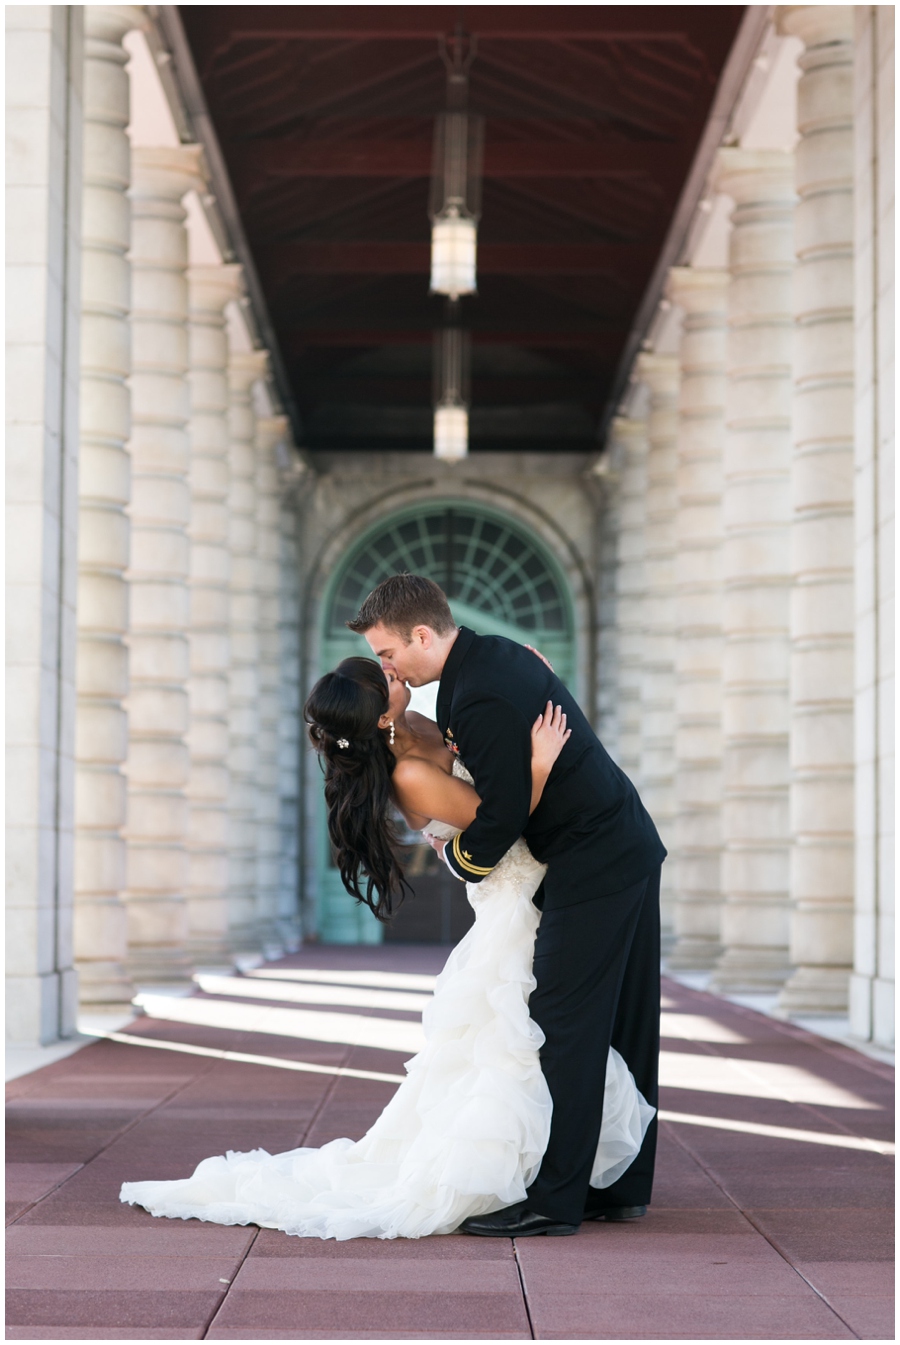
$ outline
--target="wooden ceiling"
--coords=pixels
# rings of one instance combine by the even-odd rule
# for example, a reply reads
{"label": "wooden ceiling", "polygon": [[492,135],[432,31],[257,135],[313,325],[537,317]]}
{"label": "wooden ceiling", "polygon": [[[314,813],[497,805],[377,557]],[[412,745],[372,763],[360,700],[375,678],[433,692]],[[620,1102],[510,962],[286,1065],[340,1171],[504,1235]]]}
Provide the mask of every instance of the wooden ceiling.
{"label": "wooden ceiling", "polygon": [[482,217],[479,228],[478,295],[462,299],[464,322],[472,333],[471,450],[592,451],[624,345],[656,262],[706,122],[720,75],[743,17],[744,6],[179,6],[301,418],[303,446],[315,450],[431,450],[432,334],[443,320],[444,300],[428,294],[430,224],[427,213],[434,118],[445,106],[446,75],[437,40],[462,24],[478,41],[470,76],[469,108],[486,118]]}

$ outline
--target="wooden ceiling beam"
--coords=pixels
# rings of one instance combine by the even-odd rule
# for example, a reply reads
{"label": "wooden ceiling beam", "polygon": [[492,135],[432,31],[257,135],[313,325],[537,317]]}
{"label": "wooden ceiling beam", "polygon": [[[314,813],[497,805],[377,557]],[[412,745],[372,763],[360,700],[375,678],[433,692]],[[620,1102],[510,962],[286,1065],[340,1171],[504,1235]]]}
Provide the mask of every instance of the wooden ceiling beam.
{"label": "wooden ceiling beam", "polygon": [[[559,349],[586,350],[596,357],[612,356],[619,350],[626,333],[625,329],[595,326],[560,331],[527,329],[479,330],[472,333],[473,345],[502,345],[534,351]],[[316,349],[347,348],[362,351],[391,346],[432,345],[435,332],[430,328],[400,329],[324,328],[284,327],[282,331],[282,345],[287,353],[301,356],[305,351]]]}
{"label": "wooden ceiling beam", "polygon": [[[267,274],[280,276],[281,282],[298,275],[429,275],[431,246],[427,243],[346,241],[336,242],[293,241],[273,245],[258,253],[258,264]],[[485,243],[478,247],[478,270],[483,274],[518,276],[555,275],[594,275],[623,270],[644,269],[652,263],[657,250],[651,245],[624,243],[573,244]]]}
{"label": "wooden ceiling beam", "polygon": [[[458,6],[306,5],[235,5],[203,8],[199,24],[213,40],[331,40],[352,38],[358,40],[432,40],[455,31],[459,18]],[[564,37],[569,40],[594,41],[611,40],[671,42],[703,24],[703,7],[658,5],[639,6],[489,5],[465,8],[465,28],[481,40],[496,39],[523,42],[549,42]]]}
{"label": "wooden ceiling beam", "polygon": [[[362,123],[337,139],[330,137],[303,139],[264,139],[232,144],[228,153],[241,173],[256,183],[270,177],[319,178],[351,177],[428,178],[431,173],[431,123],[420,140],[380,140]],[[491,138],[489,129],[484,152],[484,177],[489,178],[551,178],[656,175],[670,166],[673,146],[663,141],[631,141],[621,137],[586,139],[580,143],[545,140],[498,141]]]}

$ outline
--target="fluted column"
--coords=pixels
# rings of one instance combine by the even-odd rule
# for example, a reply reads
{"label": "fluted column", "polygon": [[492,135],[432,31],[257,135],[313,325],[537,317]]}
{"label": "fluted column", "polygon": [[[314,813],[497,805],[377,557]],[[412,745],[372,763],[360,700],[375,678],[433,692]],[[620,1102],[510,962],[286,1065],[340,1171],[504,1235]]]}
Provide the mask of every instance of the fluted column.
{"label": "fluted column", "polygon": [[725,950],[714,975],[714,987],[733,991],[776,989],[787,975],[789,863],[788,760],[789,564],[793,220],[793,163],[788,153],[727,148],[718,152],[717,186],[735,201],[729,247],[729,264],[724,509],[724,760],[722,893],[722,939]]}
{"label": "fluted column", "polygon": [[136,980],[184,980],[191,970],[187,952],[187,788],[189,772],[188,729],[189,526],[190,522],[187,243],[182,196],[198,182],[199,146],[137,148],[132,151],[132,276],[133,290],[132,459],[133,463],[131,589],[128,785],[128,903],[130,963]]}
{"label": "fluted column", "polygon": [[640,787],[642,735],[641,697],[644,650],[644,601],[645,585],[644,562],[646,516],[646,477],[647,433],[644,421],[618,417],[612,424],[612,451],[619,463],[616,599],[618,639],[618,656],[616,682],[618,715],[617,761],[626,774]]}
{"label": "fluted column", "polygon": [[[675,545],[678,365],[676,356],[644,353],[638,359],[638,374],[649,390],[649,410],[647,424],[644,634],[644,653],[642,683],[642,742],[640,775],[642,798],[668,850],[675,848]],[[674,866],[664,866],[661,893],[664,935],[671,938],[674,927]]]}
{"label": "fluted column", "polygon": [[235,952],[259,952],[261,944],[257,921],[257,832],[256,817],[259,721],[259,582],[256,469],[256,419],[252,403],[252,385],[265,374],[267,354],[260,352],[232,353],[229,363],[229,459],[230,467],[229,512],[229,546],[231,557],[231,661],[229,677],[229,899],[229,939]]}
{"label": "fluted column", "polygon": [[187,893],[190,952],[200,962],[228,960],[228,732],[230,640],[230,565],[228,506],[230,477],[228,419],[228,348],[224,311],[226,304],[240,293],[240,267],[230,265],[196,265],[188,270],[190,313],[189,337],[191,410],[190,525],[189,731],[188,836],[189,867]]}
{"label": "fluted column", "polygon": [[712,967],[721,952],[721,857],[723,588],[722,575],[723,522],[722,517],[723,449],[725,410],[725,309],[728,274],[725,270],[677,268],[670,273],[669,295],[684,311],[679,357],[680,377],[676,488],[677,496],[675,581],[676,652],[675,659],[676,760],[675,773],[676,816],[674,857],[676,945],[668,961],[676,969],[704,969]]}
{"label": "fluted column", "polygon": [[791,894],[790,955],[796,969],[782,991],[779,1004],[787,1012],[845,1011],[853,953],[854,825],[853,661],[854,599],[853,471],[854,467],[853,335],[853,7],[849,6],[781,7],[779,29],[803,39],[797,113],[800,138],[796,151],[795,322],[791,553],[793,580],[791,603]]}
{"label": "fluted column", "polygon": [[280,664],[278,739],[278,780],[280,835],[280,860],[278,913],[280,936],[289,950],[298,947],[302,934],[299,901],[299,784],[301,727],[299,558],[298,553],[298,511],[294,499],[282,496],[280,510],[279,590]]}
{"label": "fluted column", "polygon": [[128,690],[128,594],[130,470],[130,334],[131,276],[127,254],[131,236],[128,188],[130,183],[129,84],[122,38],[144,20],[140,7],[108,7],[85,5],[81,327],[78,554],[74,948],[82,1003],[127,1003],[134,992],[127,971],[127,917],[123,894],[126,884],[126,781],[123,768],[127,753],[128,729],[124,703]]}
{"label": "fluted column", "polygon": [[259,724],[257,770],[257,917],[266,952],[276,955],[283,950],[279,925],[280,850],[281,846],[278,750],[281,663],[280,658],[280,504],[276,446],[286,440],[288,421],[285,415],[257,419],[256,511],[259,608]]}
{"label": "fluted column", "polygon": [[854,253],[855,400],[856,408],[855,459],[856,628],[855,633],[855,877],[854,970],[850,985],[850,1029],[853,1035],[890,1049],[894,1044],[895,941],[894,936],[894,659],[894,413],[895,354],[894,319],[894,6],[854,6]]}

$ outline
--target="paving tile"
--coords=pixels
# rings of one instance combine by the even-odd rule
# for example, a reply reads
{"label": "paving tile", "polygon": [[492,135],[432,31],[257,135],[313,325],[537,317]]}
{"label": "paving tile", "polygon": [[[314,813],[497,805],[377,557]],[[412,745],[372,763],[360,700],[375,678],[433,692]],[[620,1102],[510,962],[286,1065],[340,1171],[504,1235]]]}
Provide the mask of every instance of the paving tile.
{"label": "paving tile", "polygon": [[[586,1294],[546,1295],[528,1299],[535,1339],[729,1339],[752,1340],[777,1339],[853,1339],[853,1332],[809,1289],[804,1297],[751,1296],[735,1295],[698,1297],[663,1293],[591,1295]],[[652,1265],[647,1265],[647,1277],[652,1281]]]}
{"label": "paving tile", "polygon": [[838,1294],[828,1296],[829,1303],[855,1333],[863,1339],[892,1340],[896,1338],[896,1314],[893,1296],[859,1296]]}
{"label": "paving tile", "polygon": [[730,1255],[708,1243],[703,1251],[660,1254],[654,1249],[649,1255],[642,1249],[591,1256],[583,1254],[579,1256],[546,1258],[536,1255],[526,1259],[520,1251],[525,1292],[529,1302],[543,1296],[566,1292],[597,1295],[644,1294],[649,1275],[654,1293],[678,1295],[776,1295],[793,1298],[809,1296],[809,1285],[768,1245],[764,1254],[753,1256]]}
{"label": "paving tile", "polygon": [[156,1339],[202,1339],[204,1334],[202,1325],[193,1330],[186,1327],[181,1329],[161,1329],[144,1326],[136,1329],[121,1327],[110,1328],[93,1326],[87,1327],[76,1327],[48,1324],[40,1327],[7,1327],[5,1339],[12,1340],[38,1339],[43,1340],[70,1339],[97,1340]]}
{"label": "paving tile", "polygon": [[19,1255],[85,1257],[90,1256],[195,1257],[232,1255],[243,1256],[253,1242],[256,1229],[236,1226],[229,1227],[181,1220],[154,1220],[151,1225],[134,1228],[42,1226],[21,1224],[7,1230],[7,1250]]}
{"label": "paving tile", "polygon": [[[393,1331],[371,1332],[358,1330],[353,1332],[329,1331],[311,1331],[303,1329],[279,1330],[253,1328],[254,1339],[320,1340],[428,1340],[473,1340],[471,1333],[457,1333],[448,1331],[434,1332],[417,1332]],[[247,1330],[218,1328],[214,1325],[206,1334],[206,1339],[224,1339],[247,1340]],[[531,1340],[532,1336],[513,1332],[479,1332],[478,1340],[508,1339],[521,1340]]]}
{"label": "paving tile", "polygon": [[6,1166],[6,1196],[11,1201],[30,1202],[41,1198],[61,1184],[79,1170],[81,1163],[25,1163],[9,1162]]}
{"label": "paving tile", "polygon": [[240,1263],[239,1255],[212,1257],[180,1256],[173,1259],[156,1256],[103,1255],[77,1256],[12,1254],[7,1259],[6,1284],[9,1289],[81,1290],[86,1291],[103,1290],[168,1291],[199,1290],[224,1292],[223,1280],[231,1281]]}
{"label": "paving tile", "polygon": [[391,1260],[400,1253],[404,1259],[471,1261],[485,1260],[514,1262],[514,1246],[511,1239],[485,1239],[462,1235],[444,1235],[412,1240],[373,1239],[324,1242],[318,1239],[289,1236],[275,1230],[261,1228],[255,1240],[250,1254],[252,1258],[320,1258],[326,1255],[332,1261],[352,1260],[362,1257],[368,1260]]}
{"label": "paving tile", "polygon": [[[62,1192],[50,1196],[23,1214],[15,1226],[47,1225],[73,1227],[119,1227],[126,1226],[141,1227],[160,1226],[174,1221],[156,1220],[142,1208],[124,1204],[116,1198],[89,1199],[82,1196],[74,1198],[64,1194],[64,1187]],[[190,1220],[189,1226],[200,1227],[199,1223]]]}
{"label": "paving tile", "polygon": [[66,1322],[72,1327],[122,1327],[187,1328],[195,1333],[209,1320],[220,1301],[219,1293],[182,1291],[57,1291],[43,1290],[13,1290],[8,1293],[6,1320],[13,1326],[51,1327],[60,1322]]}
{"label": "paving tile", "polygon": [[234,1283],[234,1293],[244,1293],[259,1290],[275,1293],[336,1290],[352,1295],[368,1291],[456,1293],[520,1294],[518,1272],[514,1260],[468,1260],[462,1272],[457,1261],[404,1257],[405,1244],[396,1245],[394,1258],[366,1258],[360,1250],[358,1240],[354,1240],[357,1250],[357,1257],[331,1260],[325,1251],[319,1258],[249,1258],[244,1261]]}
{"label": "paving tile", "polygon": [[871,1261],[888,1260],[892,1257],[894,1220],[892,1211],[846,1208],[834,1209],[822,1208],[799,1210],[776,1208],[748,1208],[748,1215],[781,1252],[794,1262],[834,1260],[839,1261]]}
{"label": "paving tile", "polygon": [[216,1327],[252,1328],[254,1337],[258,1327],[295,1328],[301,1321],[307,1330],[326,1331],[331,1335],[331,1328],[357,1334],[359,1329],[389,1332],[439,1332],[442,1338],[448,1330],[466,1330],[469,1338],[480,1338],[485,1331],[522,1332],[522,1338],[528,1338],[528,1323],[521,1294],[450,1292],[355,1292],[337,1291],[281,1292],[259,1291],[243,1292],[233,1289],[228,1295],[216,1320]]}
{"label": "paving tile", "polygon": [[891,1296],[894,1288],[894,1262],[887,1260],[878,1261],[840,1260],[836,1261],[799,1261],[795,1263],[799,1271],[823,1295],[830,1298],[832,1294],[854,1296],[858,1295]]}
{"label": "paving tile", "polygon": [[517,1244],[520,1249],[538,1246],[564,1254],[563,1247],[579,1246],[589,1239],[601,1239],[604,1246],[643,1244],[649,1242],[667,1243],[677,1239],[680,1246],[685,1238],[693,1237],[703,1240],[703,1246],[709,1238],[742,1238],[749,1244],[763,1241],[747,1218],[731,1204],[721,1209],[696,1209],[686,1210],[651,1207],[643,1218],[618,1224],[589,1222],[582,1224],[576,1239],[563,1243],[555,1239],[529,1239]]}

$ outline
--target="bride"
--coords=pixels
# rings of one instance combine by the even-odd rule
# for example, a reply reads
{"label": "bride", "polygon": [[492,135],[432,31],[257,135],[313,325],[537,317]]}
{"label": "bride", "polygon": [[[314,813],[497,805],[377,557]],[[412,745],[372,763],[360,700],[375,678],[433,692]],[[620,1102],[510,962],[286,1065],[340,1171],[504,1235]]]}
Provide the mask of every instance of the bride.
{"label": "bride", "polygon": [[[468,1218],[523,1202],[548,1143],[552,1104],[538,1056],[544,1036],[528,1014],[534,941],[541,914],[532,901],[545,872],[520,838],[488,877],[466,889],[476,922],[447,960],[422,1019],[426,1045],[406,1066],[408,1076],[365,1136],[271,1155],[262,1149],[207,1158],[185,1180],[124,1183],[119,1198],[159,1216],[268,1227],[295,1235],[337,1239],[415,1237],[454,1232]],[[324,762],[329,831],[346,890],[387,921],[405,888],[390,814],[398,806],[411,828],[449,838],[472,824],[480,801],[462,761],[447,749],[436,722],[409,710],[409,687],[367,658],[348,658],[315,685],[305,709],[311,741]],[[640,1095],[621,1055],[609,1050],[602,1124],[590,1185],[610,1186],[635,1158],[654,1111]],[[568,735],[564,715],[550,703],[532,729],[532,812]]]}

